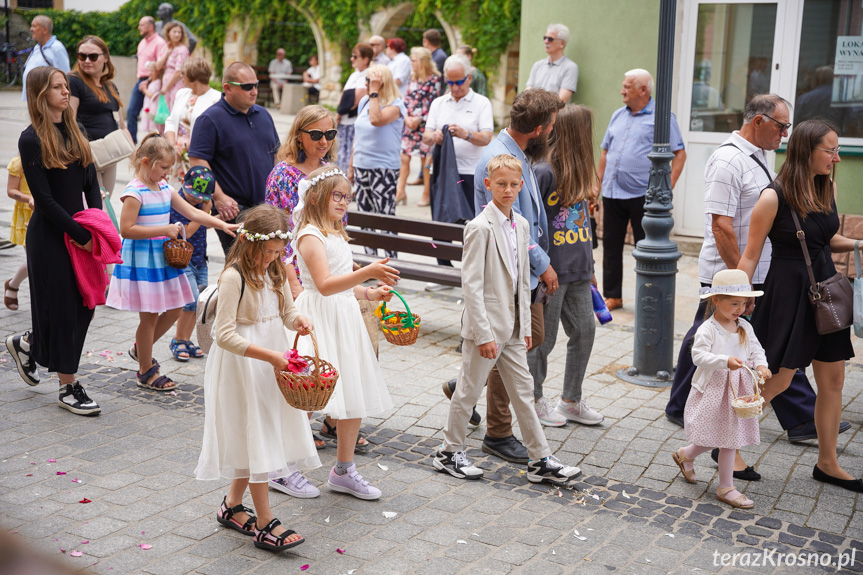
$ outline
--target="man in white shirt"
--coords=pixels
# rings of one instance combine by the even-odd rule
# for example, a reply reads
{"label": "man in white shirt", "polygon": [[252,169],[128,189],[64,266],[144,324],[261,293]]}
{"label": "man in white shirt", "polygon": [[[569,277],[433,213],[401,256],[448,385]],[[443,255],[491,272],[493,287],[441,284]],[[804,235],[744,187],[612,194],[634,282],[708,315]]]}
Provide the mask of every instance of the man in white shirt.
{"label": "man in white shirt", "polygon": [[288,78],[293,72],[292,63],[286,59],[286,51],[282,48],[278,48],[276,54],[276,58],[270,61],[268,68],[271,88],[274,102],[277,108],[280,108],[281,97],[284,88],[287,84]]}
{"label": "man in white shirt", "polygon": [[319,100],[320,69],[319,68],[317,55],[315,54],[309,56],[309,66],[306,71],[303,72],[303,86],[307,89],[308,99],[308,103],[313,104],[317,104]]}
{"label": "man in white shirt", "polygon": [[545,50],[549,57],[538,61],[532,66],[526,88],[540,88],[557,94],[563,102],[567,103],[572,95],[576,91],[578,78],[578,65],[564,55],[564,50],[569,38],[570,31],[564,24],[551,24],[546,31],[544,38]]}
{"label": "man in white shirt", "polygon": [[42,66],[52,66],[68,73],[71,69],[68,54],[63,44],[53,34],[53,22],[48,16],[40,15],[33,18],[30,29],[33,40],[37,43],[26,62],[22,79],[22,100],[26,101],[26,77],[32,69]]}
{"label": "man in white shirt", "polygon": [[385,39],[379,35],[372,35],[369,40],[368,43],[372,48],[374,52],[373,64],[388,65],[390,61],[390,57],[386,53],[386,47],[387,47]]}

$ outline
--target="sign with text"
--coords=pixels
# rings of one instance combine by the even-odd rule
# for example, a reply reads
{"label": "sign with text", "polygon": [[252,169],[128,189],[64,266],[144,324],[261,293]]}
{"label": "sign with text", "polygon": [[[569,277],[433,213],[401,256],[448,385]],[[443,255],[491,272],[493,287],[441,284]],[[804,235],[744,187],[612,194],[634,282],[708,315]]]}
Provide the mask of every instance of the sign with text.
{"label": "sign with text", "polygon": [[863,36],[838,36],[834,68],[834,74],[839,75],[856,75],[863,74]]}

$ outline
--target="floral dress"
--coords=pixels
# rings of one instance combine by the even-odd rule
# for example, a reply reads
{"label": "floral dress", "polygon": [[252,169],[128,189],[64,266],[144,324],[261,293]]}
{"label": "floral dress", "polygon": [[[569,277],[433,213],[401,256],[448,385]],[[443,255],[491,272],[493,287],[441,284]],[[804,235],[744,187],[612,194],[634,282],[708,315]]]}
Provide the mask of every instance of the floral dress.
{"label": "floral dress", "polygon": [[[172,52],[166,60],[163,76],[163,81],[167,84],[171,79],[176,71],[182,72],[183,65],[190,56],[189,50],[187,46],[180,44],[174,48]],[[181,74],[179,78],[165,95],[169,110],[173,108],[174,101],[177,91],[185,86],[184,81]],[[163,49],[168,50],[167,46]]]}
{"label": "floral dress", "polygon": [[410,83],[404,101],[408,117],[421,117],[421,122],[417,130],[411,130],[405,125],[401,146],[401,153],[408,155],[413,155],[418,151],[421,157],[426,157],[430,152],[430,147],[422,142],[422,138],[431,103],[437,95],[438,76],[432,75],[424,83],[413,79]]}

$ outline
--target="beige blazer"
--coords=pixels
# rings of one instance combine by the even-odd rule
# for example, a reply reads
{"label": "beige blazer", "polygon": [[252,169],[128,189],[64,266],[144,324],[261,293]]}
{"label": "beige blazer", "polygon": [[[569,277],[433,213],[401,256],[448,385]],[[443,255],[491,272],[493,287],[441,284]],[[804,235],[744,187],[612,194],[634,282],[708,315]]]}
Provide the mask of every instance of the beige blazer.
{"label": "beige blazer", "polygon": [[[462,284],[465,308],[463,313],[461,336],[479,345],[494,341],[500,344],[512,338],[516,310],[511,279],[509,258],[505,252],[506,244],[494,209],[490,204],[478,215],[465,226],[462,271]],[[518,246],[518,284],[520,337],[524,338],[531,335],[530,297],[531,293],[528,249],[529,225],[526,219],[513,212],[517,225],[516,234]]]}

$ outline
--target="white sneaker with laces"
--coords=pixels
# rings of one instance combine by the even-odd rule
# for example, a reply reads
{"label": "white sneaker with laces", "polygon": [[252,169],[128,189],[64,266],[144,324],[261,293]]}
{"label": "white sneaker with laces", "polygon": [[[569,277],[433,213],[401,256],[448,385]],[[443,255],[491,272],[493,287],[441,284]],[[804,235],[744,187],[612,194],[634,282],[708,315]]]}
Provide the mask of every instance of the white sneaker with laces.
{"label": "white sneaker with laces", "polygon": [[473,466],[467,457],[465,451],[451,452],[446,452],[441,450],[436,453],[433,461],[433,465],[437,470],[448,473],[454,477],[461,479],[475,480],[483,477],[483,471]]}
{"label": "white sneaker with laces", "polygon": [[529,482],[534,483],[548,482],[556,484],[562,484],[566,483],[573,478],[581,474],[580,468],[573,466],[567,466],[563,464],[554,456],[550,456],[536,461],[530,461],[528,465],[527,478]]}
{"label": "white sneaker with laces", "polygon": [[548,403],[545,397],[541,397],[540,399],[534,402],[534,408],[541,424],[545,426],[554,427],[564,426],[567,422],[567,418],[564,416],[556,412]]}
{"label": "white sneaker with laces", "polygon": [[577,403],[573,402],[565,402],[560,398],[554,410],[567,419],[585,425],[596,425],[600,423],[604,420],[604,415],[589,407],[584,398]]}

